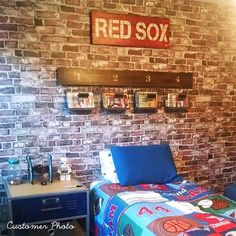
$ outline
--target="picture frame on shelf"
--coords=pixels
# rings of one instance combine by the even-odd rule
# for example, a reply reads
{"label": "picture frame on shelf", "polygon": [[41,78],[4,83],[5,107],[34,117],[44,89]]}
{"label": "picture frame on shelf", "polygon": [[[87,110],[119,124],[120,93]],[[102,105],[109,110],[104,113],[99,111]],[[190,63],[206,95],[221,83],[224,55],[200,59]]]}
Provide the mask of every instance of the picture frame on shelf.
{"label": "picture frame on shelf", "polygon": [[154,111],[158,110],[157,109],[158,101],[157,92],[139,92],[139,91],[134,93],[134,109],[137,110]]}
{"label": "picture frame on shelf", "polygon": [[94,99],[93,93],[91,92],[78,92],[68,91],[66,94],[67,98],[68,108],[71,110],[91,110],[95,108]]}
{"label": "picture frame on shelf", "polygon": [[125,110],[129,108],[129,98],[127,93],[118,93],[109,92],[105,93],[102,93],[102,106],[104,110],[111,111],[115,111],[120,112]]}
{"label": "picture frame on shelf", "polygon": [[164,108],[166,112],[187,112],[189,106],[188,97],[186,94],[170,93],[168,93],[167,98],[165,101]]}

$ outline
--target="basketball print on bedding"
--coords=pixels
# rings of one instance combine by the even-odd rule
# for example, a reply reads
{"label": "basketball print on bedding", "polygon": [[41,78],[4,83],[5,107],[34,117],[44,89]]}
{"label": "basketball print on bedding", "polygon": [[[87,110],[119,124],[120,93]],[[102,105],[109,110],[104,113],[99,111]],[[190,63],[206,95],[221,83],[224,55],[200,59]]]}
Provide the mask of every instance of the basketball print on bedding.
{"label": "basketball print on bedding", "polygon": [[151,230],[155,235],[166,236],[166,235],[171,236],[176,236],[183,232],[187,232],[186,231],[199,226],[199,224],[195,221],[182,216],[176,216],[172,217],[167,217],[155,220],[148,225],[149,230]]}

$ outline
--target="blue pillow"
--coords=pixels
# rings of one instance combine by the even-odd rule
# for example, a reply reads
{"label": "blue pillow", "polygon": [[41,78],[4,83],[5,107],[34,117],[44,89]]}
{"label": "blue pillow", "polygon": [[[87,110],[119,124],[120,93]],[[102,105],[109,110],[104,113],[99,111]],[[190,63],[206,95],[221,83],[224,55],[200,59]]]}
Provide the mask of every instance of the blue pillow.
{"label": "blue pillow", "polygon": [[169,183],[173,181],[177,176],[177,172],[172,155],[170,148],[168,144],[162,144],[160,145],[138,146],[110,146],[110,148],[117,173],[119,181],[121,186],[135,185],[140,184],[158,184]]}

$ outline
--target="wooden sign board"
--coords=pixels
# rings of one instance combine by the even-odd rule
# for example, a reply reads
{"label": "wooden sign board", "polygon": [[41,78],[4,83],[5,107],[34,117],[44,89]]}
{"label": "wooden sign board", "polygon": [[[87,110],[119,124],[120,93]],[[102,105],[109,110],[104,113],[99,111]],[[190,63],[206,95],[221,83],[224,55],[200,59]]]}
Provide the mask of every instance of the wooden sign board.
{"label": "wooden sign board", "polygon": [[169,41],[170,31],[169,33],[170,20],[166,18],[149,17],[131,14],[117,14],[105,12],[96,11],[92,11],[91,15],[92,17],[92,44],[112,45],[121,46],[139,47],[156,48],[169,48]]}
{"label": "wooden sign board", "polygon": [[192,88],[193,84],[193,73],[184,73],[164,72],[142,71],[133,71],[125,70],[121,71],[117,70],[107,70],[89,69],[73,68],[59,67],[57,70],[57,80],[58,84],[62,85],[71,86],[101,86],[124,87],[148,87],[152,88],[156,87],[161,88],[187,88],[185,89]]}

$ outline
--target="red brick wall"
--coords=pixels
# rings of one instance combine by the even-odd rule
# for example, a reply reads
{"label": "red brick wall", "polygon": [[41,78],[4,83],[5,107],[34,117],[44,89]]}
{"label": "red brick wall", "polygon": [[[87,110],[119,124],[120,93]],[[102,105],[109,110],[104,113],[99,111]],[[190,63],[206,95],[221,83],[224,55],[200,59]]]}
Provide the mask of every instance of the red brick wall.
{"label": "red brick wall", "polygon": [[[12,156],[20,156],[23,160],[26,154],[36,157],[50,152],[55,160],[65,156],[72,159],[74,172],[82,181],[88,183],[95,179],[99,170],[98,152],[111,143],[127,145],[158,143],[166,142],[170,143],[179,172],[189,179],[222,190],[224,184],[236,180],[236,45],[236,8],[217,5],[200,1],[180,0],[159,1],[147,0],[60,0],[34,1],[0,0],[0,163]],[[100,94],[106,88],[77,88],[80,90],[91,91],[95,93],[97,109],[90,114],[76,114],[68,111],[65,100],[65,88],[57,85],[55,71],[58,66],[109,69],[120,69],[183,72],[194,72],[194,88],[187,91],[191,107],[188,113],[165,113],[162,106],[153,114],[134,114],[132,108],[124,114],[112,114],[99,111]],[[128,13],[171,18],[171,49],[153,49],[90,45],[90,11],[95,9],[104,10],[119,13]],[[182,92],[179,90],[151,89],[157,91],[161,100],[170,91]],[[127,88],[129,93],[133,93],[131,88]]]}

